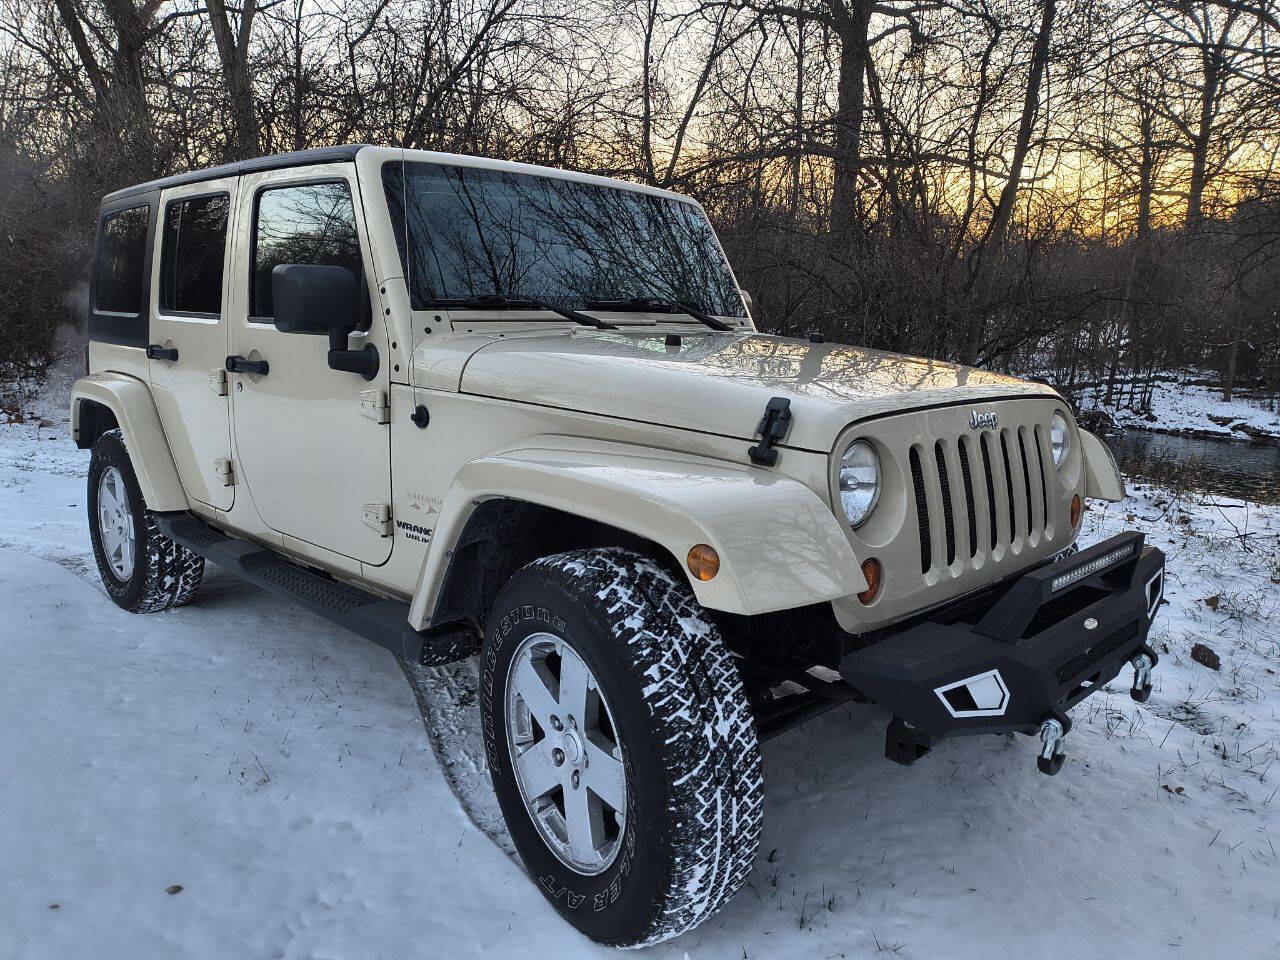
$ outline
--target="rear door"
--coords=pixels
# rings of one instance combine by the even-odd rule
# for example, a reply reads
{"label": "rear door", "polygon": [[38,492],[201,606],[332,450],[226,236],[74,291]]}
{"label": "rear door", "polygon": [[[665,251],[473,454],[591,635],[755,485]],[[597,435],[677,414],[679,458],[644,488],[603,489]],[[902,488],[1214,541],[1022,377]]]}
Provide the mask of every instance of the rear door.
{"label": "rear door", "polygon": [[[379,510],[390,516],[390,428],[378,410],[388,395],[391,353],[381,310],[373,311],[369,295],[375,281],[353,164],[332,164],[243,176],[239,213],[246,229],[236,231],[246,242],[246,262],[238,260],[238,292],[228,354],[268,363],[266,373],[233,372],[232,409],[237,466],[262,521],[276,531],[366,564],[380,564],[389,557],[392,545],[389,521],[378,523]],[[346,346],[358,350],[372,343],[383,361],[373,380],[328,367],[329,338],[324,334],[282,333],[273,324],[271,277],[274,266],[293,263],[347,266],[361,281],[365,328],[350,335]]]}
{"label": "rear door", "polygon": [[224,367],[228,337],[224,306],[228,301],[230,244],[228,240],[237,192],[236,177],[173,188],[161,194],[158,234],[154,255],[154,312],[150,322],[149,373],[158,410],[183,485],[190,498],[225,512],[233,506],[234,486],[227,484],[227,468],[231,454],[227,390]]}

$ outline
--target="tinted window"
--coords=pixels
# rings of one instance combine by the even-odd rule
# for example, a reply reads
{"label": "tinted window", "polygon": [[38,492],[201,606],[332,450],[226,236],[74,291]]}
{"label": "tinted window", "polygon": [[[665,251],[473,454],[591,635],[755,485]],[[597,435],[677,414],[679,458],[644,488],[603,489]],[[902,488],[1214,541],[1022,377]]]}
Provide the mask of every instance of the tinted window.
{"label": "tinted window", "polygon": [[433,299],[493,294],[534,298],[578,308],[588,301],[644,297],[685,302],[717,315],[743,316],[745,307],[706,217],[691,203],[640,192],[551,177],[424,163],[388,163],[383,170],[384,185],[415,309],[425,309]]}
{"label": "tinted window", "polygon": [[258,195],[256,206],[252,290],[252,317],[269,318],[273,316],[271,274],[275,266],[281,264],[316,264],[346,266],[359,278],[362,270],[359,243],[351,195],[347,184],[334,182],[267,189]]}
{"label": "tinted window", "polygon": [[96,290],[95,307],[97,311],[136,314],[142,313],[144,299],[144,284],[146,244],[149,219],[149,207],[145,205],[109,213],[104,219],[101,234],[101,241],[95,276]]}
{"label": "tinted window", "polygon": [[171,202],[166,209],[161,257],[160,306],[162,310],[211,314],[221,314],[223,270],[229,200],[226,194]]}

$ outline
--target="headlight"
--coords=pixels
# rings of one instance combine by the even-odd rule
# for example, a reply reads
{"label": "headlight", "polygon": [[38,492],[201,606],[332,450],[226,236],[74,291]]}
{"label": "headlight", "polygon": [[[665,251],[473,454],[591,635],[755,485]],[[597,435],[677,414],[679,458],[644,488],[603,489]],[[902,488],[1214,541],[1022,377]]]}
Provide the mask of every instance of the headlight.
{"label": "headlight", "polygon": [[841,506],[851,527],[856,528],[866,520],[877,503],[880,487],[880,462],[874,448],[867,440],[856,440],[847,448],[842,458],[839,471],[839,495]]}
{"label": "headlight", "polygon": [[1055,467],[1060,467],[1064,461],[1070,449],[1070,434],[1066,418],[1061,412],[1055,411],[1052,416],[1050,430],[1050,441],[1053,459]]}

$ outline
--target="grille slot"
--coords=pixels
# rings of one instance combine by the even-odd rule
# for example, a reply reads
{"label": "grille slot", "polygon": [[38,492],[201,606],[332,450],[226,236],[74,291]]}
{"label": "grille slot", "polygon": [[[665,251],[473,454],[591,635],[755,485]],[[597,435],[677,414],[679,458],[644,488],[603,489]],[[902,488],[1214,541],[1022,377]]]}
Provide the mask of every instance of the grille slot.
{"label": "grille slot", "polygon": [[938,440],[934,446],[935,458],[938,471],[942,501],[947,553],[947,564],[951,565],[955,561],[956,551],[953,508],[950,484],[942,441]]}
{"label": "grille slot", "polygon": [[1015,506],[1013,474],[1011,467],[1008,443],[1008,429],[1000,431],[1000,445],[1002,457],[1008,504],[1009,528],[1012,537],[1016,538],[1020,531]]}
{"label": "grille slot", "polygon": [[1037,525],[1036,516],[1033,506],[1031,477],[1025,442],[1025,428],[1019,428],[1016,433],[1022,469],[1023,481],[1022,490],[1025,509],[1026,525],[1025,529],[1028,535]]}
{"label": "grille slot", "polygon": [[980,438],[980,444],[982,456],[988,505],[988,518],[990,530],[990,547],[993,551],[998,545],[999,533],[996,514],[996,499],[992,461],[990,450],[989,434],[983,433]]}
{"label": "grille slot", "polygon": [[921,565],[921,573],[927,573],[932,565],[932,550],[929,515],[925,484],[918,448],[914,446],[910,449],[909,457],[913,480],[919,530]]}
{"label": "grille slot", "polygon": [[971,558],[977,556],[977,517],[968,451],[971,441],[967,438],[961,438],[958,449],[965,495],[969,535],[969,554]]}
{"label": "grille slot", "polygon": [[1034,429],[1034,436],[1036,451],[1036,457],[1039,468],[1041,502],[1044,506],[1044,525],[1047,529],[1049,524],[1048,517],[1049,505],[1047,491],[1046,468],[1046,462],[1042,440],[1042,429],[1038,423]]}

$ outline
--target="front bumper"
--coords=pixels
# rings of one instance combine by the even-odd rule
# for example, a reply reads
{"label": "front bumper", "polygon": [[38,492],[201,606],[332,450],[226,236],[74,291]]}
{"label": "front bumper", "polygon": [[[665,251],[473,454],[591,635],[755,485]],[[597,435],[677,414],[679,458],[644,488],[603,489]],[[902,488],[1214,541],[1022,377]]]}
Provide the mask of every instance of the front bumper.
{"label": "front bumper", "polygon": [[[1145,652],[1154,666],[1157,657],[1146,645],[1147,634],[1163,595],[1164,555],[1159,549],[1145,546],[1142,533],[1128,532],[1017,577],[999,596],[985,606],[950,609],[843,658],[839,671],[848,683],[895,714],[895,724],[912,732],[919,756],[937,739],[947,736],[1012,731],[1033,734],[1053,719],[1069,729],[1066,711],[1113,679],[1127,662]],[[905,763],[914,757],[892,756]]]}

